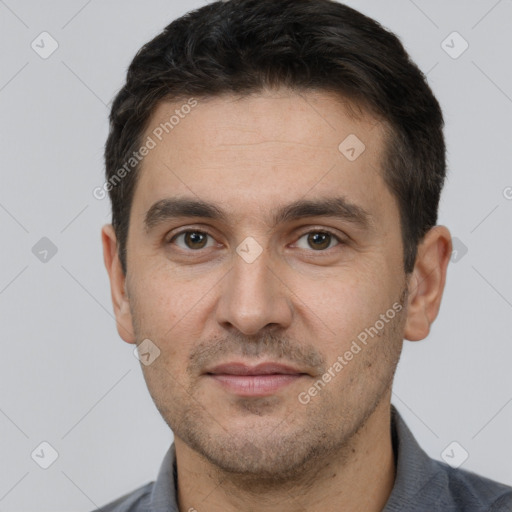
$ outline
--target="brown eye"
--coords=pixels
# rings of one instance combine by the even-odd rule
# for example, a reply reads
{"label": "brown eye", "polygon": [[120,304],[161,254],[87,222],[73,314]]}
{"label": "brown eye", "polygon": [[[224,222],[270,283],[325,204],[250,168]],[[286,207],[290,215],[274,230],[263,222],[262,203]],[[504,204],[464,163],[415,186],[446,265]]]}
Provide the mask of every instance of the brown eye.
{"label": "brown eye", "polygon": [[331,240],[331,235],[327,233],[310,233],[308,236],[308,243],[312,248],[316,250],[320,250],[328,248]]}
{"label": "brown eye", "polygon": [[205,248],[210,246],[213,244],[208,245],[209,239],[208,241],[209,234],[199,231],[186,231],[181,233],[180,233],[173,237],[170,242],[176,244],[183,249],[188,249],[197,250]]}
{"label": "brown eye", "polygon": [[322,231],[312,231],[307,233],[300,237],[298,243],[297,241],[297,246],[303,249],[312,249],[316,251],[322,251],[326,249],[330,248],[340,243],[339,239],[334,235],[328,232]]}

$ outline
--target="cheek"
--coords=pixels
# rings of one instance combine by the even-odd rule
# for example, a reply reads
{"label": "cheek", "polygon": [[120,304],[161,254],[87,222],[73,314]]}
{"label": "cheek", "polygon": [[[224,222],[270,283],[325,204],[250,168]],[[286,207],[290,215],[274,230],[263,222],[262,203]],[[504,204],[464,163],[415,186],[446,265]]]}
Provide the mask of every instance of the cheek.
{"label": "cheek", "polygon": [[389,276],[384,269],[380,269],[376,265],[368,268],[340,268],[326,279],[317,280],[301,279],[296,278],[295,283],[291,286],[299,299],[295,304],[300,310],[300,315],[310,319],[312,334],[318,340],[319,332],[325,332],[323,350],[337,354],[354,340],[360,332],[372,325],[379,319],[379,315],[386,312],[392,305],[394,299]]}
{"label": "cheek", "polygon": [[154,341],[169,359],[184,358],[190,352],[183,347],[200,336],[205,314],[208,310],[215,283],[218,279],[206,278],[185,280],[174,273],[155,269],[150,269],[140,274],[129,295],[133,297],[131,303],[132,315],[138,328],[136,334],[138,339],[148,338]]}

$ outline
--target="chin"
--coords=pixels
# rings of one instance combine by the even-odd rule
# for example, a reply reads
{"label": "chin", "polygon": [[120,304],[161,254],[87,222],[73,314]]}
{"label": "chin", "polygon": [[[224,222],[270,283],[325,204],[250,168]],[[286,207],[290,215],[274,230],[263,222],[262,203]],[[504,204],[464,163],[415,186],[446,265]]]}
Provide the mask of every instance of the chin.
{"label": "chin", "polygon": [[295,480],[305,473],[308,469],[318,464],[322,464],[326,457],[333,447],[324,437],[307,429],[283,432],[279,427],[279,423],[265,424],[266,428],[256,427],[257,422],[252,421],[252,426],[247,426],[238,425],[238,429],[227,432],[219,426],[219,430],[212,432],[198,431],[197,427],[188,430],[184,437],[180,436],[187,445],[218,469],[224,472],[248,481],[255,480],[262,482],[271,481],[275,483]]}

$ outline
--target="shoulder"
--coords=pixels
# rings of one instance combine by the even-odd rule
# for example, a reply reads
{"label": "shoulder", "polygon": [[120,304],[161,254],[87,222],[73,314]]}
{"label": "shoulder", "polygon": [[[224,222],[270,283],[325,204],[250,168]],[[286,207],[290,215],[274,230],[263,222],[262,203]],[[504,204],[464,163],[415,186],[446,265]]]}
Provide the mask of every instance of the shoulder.
{"label": "shoulder", "polygon": [[155,482],[150,482],[145,485],[131,492],[126,494],[103,506],[99,507],[100,512],[146,512],[148,509],[149,498]]}
{"label": "shoulder", "polygon": [[455,468],[445,463],[430,457],[420,446],[395,407],[392,406],[392,431],[393,447],[397,462],[395,484],[384,511],[385,512],[512,512],[512,487],[492,480],[465,469]]}
{"label": "shoulder", "polygon": [[512,487],[492,480],[467,470],[455,469],[439,461],[434,461],[438,468],[437,474],[428,488],[430,493],[435,492],[437,495],[443,510],[449,511],[488,512],[512,512]]}

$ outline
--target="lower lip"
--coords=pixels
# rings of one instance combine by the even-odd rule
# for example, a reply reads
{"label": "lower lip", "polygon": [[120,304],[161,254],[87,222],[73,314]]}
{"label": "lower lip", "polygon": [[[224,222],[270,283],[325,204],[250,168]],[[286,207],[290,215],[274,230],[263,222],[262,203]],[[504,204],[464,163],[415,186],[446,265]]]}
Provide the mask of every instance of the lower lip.
{"label": "lower lip", "polygon": [[300,374],[280,374],[258,375],[242,375],[220,374],[210,374],[210,376],[229,391],[241,396],[266,396],[274,393],[300,379],[304,375]]}

